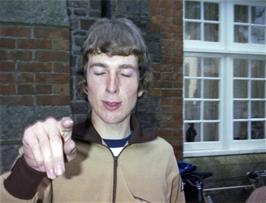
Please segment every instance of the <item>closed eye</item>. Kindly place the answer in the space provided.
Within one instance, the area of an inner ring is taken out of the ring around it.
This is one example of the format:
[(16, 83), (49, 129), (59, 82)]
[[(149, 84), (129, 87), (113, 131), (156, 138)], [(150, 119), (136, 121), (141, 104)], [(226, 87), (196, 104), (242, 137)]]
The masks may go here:
[(124, 77), (127, 77), (128, 78), (132, 76), (132, 74), (121, 73), (120, 75)]
[(103, 75), (106, 73), (104, 72), (94, 72), (94, 75), (98, 76)]

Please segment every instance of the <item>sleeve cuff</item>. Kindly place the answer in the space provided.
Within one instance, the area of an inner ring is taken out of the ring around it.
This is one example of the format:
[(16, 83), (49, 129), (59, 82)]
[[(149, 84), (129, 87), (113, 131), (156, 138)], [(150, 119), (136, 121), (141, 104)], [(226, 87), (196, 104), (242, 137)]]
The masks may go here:
[(4, 182), (4, 186), (7, 191), (12, 195), (17, 198), (22, 199), (29, 199), (33, 198), (36, 193), (37, 189), (38, 186), (44, 177), (46, 177), (46, 173), (37, 171), (28, 166), (23, 156), (18, 159), (13, 168), (11, 173)]

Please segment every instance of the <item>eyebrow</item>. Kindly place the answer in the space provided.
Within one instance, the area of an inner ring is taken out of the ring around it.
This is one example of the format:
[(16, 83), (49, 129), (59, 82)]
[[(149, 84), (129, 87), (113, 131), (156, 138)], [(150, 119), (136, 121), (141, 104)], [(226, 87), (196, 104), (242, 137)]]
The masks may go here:
[(96, 66), (98, 67), (107, 68), (107, 65), (103, 63), (92, 63), (94, 64), (90, 64), (89, 68), (92, 68)]
[[(119, 69), (132, 69), (137, 70), (137, 67), (134, 66), (130, 64), (123, 64), (119, 66)], [(102, 63), (92, 63), (94, 64), (90, 64), (89, 68), (92, 68), (96, 66), (97, 67), (107, 68), (108, 66), (106, 64)]]

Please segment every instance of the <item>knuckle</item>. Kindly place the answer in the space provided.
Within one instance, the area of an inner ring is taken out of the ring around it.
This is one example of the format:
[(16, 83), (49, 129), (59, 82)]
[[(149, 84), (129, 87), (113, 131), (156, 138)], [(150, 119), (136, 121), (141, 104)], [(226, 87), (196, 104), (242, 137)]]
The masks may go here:
[(62, 143), (62, 142), (58, 134), (60, 133), (52, 133), (54, 134), (50, 133), (49, 135), (49, 139), (52, 144), (56, 144), (61, 145)]
[(55, 118), (51, 117), (47, 117), (49, 118), (46, 118), (45, 122), (50, 123), (52, 123), (56, 122)]
[(33, 142), (34, 141), (33, 138), (34, 135), (32, 131), (32, 128), (28, 127), (29, 128), (25, 129), (22, 139), (22, 143), (24, 144), (28, 144)]

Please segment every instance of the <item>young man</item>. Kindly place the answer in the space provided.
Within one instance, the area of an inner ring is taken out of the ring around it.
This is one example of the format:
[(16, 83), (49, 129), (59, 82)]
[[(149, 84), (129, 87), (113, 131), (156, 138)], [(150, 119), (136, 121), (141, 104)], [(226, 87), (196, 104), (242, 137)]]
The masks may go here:
[(131, 21), (124, 18), (118, 19), (101, 19), (92, 25), (84, 45), (84, 74), (85, 78), (83, 88), (91, 107), (90, 115), (85, 122), (74, 125), (70, 118), (64, 118), (58, 121), (53, 118), (49, 118), (44, 121), (39, 121), (25, 130), (23, 138), (23, 154), (17, 161), (12, 170), (2, 178), (1, 202), (31, 201), (36, 203), (40, 198), (44, 202), (180, 202), (184, 202), (184, 195), (182, 191), (182, 184), (172, 147), (165, 141), (153, 133), (144, 135), (137, 120), (131, 113), (137, 102), (137, 98), (142, 96), (150, 80), (151, 73), (147, 49), (140, 31)]

